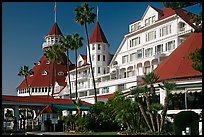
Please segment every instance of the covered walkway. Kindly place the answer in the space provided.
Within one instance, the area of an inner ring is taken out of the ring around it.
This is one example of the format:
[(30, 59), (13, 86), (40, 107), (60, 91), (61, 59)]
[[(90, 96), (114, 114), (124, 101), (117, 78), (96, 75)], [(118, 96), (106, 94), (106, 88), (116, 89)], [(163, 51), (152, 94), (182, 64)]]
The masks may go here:
[[(19, 114), (20, 116), (19, 110), (22, 109), (30, 109), (34, 111), (36, 115), (34, 116), (36, 117), (42, 109), (46, 107), (48, 105), (52, 105), (59, 108), (60, 111), (65, 110), (69, 110), (76, 111), (77, 109), (76, 105), (74, 104), (74, 100), (66, 99), (56, 98), (45, 96), (16, 96), (2, 95), (2, 121), (5, 121), (5, 108), (10, 108), (14, 110), (14, 118), (16, 118), (18, 124), (16, 125), (15, 130), (18, 131), (19, 131), (20, 127), (20, 119)], [(91, 105), (91, 104), (84, 101), (81, 101), (82, 104), (80, 108), (82, 109), (80, 110), (89, 110)], [(6, 126), (2, 123), (3, 125), (2, 127)], [(33, 129), (33, 125), (32, 128), (30, 129)]]

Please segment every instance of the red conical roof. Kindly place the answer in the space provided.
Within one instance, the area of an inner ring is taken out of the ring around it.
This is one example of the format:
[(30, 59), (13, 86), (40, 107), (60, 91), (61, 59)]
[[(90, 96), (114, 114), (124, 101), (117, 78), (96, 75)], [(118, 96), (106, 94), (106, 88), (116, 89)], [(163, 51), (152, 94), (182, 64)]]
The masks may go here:
[(201, 48), (202, 46), (202, 33), (192, 33), (186, 40), (165, 59), (164, 59), (154, 71), (155, 74), (159, 75), (159, 81), (163, 80), (167, 80), (179, 78), (184, 78), (191, 77), (202, 76), (202, 73), (199, 72), (192, 68), (192, 61), (193, 60), (189, 59), (189, 53), (194, 52), (197, 48)]
[(56, 24), (58, 23), (54, 23), (49, 32), (48, 35), (59, 35), (63, 36), (63, 35), (58, 25)]
[(95, 26), (90, 37), (89, 41), (90, 45), (92, 43), (99, 42), (108, 43), (106, 38), (104, 34), (98, 21), (97, 21)]

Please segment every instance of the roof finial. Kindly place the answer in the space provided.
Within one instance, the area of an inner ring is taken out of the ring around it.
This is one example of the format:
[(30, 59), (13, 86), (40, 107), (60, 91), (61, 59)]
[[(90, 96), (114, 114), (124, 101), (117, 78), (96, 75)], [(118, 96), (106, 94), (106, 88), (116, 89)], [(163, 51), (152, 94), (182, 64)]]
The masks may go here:
[(98, 5), (97, 7), (97, 22), (98, 20)]
[(56, 1), (54, 7), (54, 12), (55, 20), (54, 20), (56, 24)]

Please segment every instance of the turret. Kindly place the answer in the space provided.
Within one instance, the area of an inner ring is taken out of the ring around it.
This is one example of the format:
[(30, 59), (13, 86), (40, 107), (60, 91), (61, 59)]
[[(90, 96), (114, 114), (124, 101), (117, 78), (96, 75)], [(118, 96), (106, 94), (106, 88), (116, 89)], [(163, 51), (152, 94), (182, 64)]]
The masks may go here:
[[(107, 66), (110, 60), (110, 55), (108, 51), (109, 45), (107, 40), (104, 34), (98, 21), (97, 21), (91, 35), (89, 40), (90, 46), (90, 51), (93, 67), (94, 74), (96, 77), (107, 73), (108, 71), (108, 70)], [(88, 64), (90, 61), (88, 56), (88, 58)], [(87, 52), (89, 52), (88, 50)], [(88, 53), (87, 55), (89, 55)]]

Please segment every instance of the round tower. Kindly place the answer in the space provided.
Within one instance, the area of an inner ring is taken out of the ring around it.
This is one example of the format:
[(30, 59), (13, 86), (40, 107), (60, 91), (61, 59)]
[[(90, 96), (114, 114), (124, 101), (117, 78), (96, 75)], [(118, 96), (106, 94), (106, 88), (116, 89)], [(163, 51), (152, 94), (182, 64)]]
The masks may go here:
[[(108, 73), (108, 69), (107, 67), (109, 63), (110, 59), (110, 55), (108, 51), (109, 45), (107, 40), (104, 34), (98, 21), (97, 21), (91, 35), (89, 40), (90, 48), (90, 52), (93, 68), (95, 78), (96, 77)], [(90, 62), (89, 57), (87, 57), (88, 64)], [(87, 49), (87, 53), (89, 52)], [(88, 53), (87, 55), (89, 55)]]

